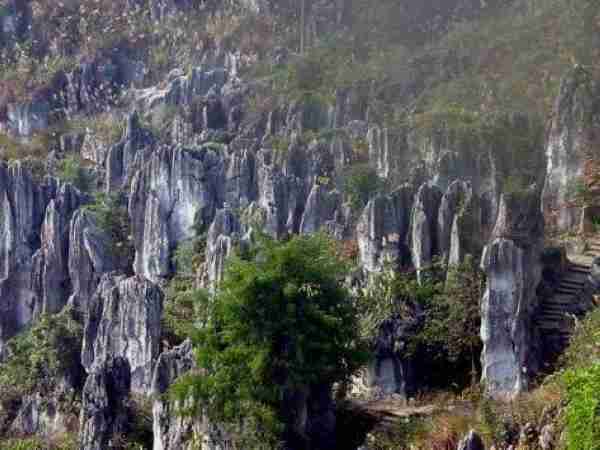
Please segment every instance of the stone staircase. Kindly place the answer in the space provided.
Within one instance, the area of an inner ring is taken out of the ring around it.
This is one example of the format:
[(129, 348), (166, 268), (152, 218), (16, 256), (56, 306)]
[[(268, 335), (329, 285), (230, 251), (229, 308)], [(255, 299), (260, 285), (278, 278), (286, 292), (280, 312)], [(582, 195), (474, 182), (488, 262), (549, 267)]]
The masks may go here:
[(591, 299), (586, 299), (590, 294), (585, 292), (585, 287), (592, 263), (595, 257), (600, 255), (600, 236), (594, 236), (588, 240), (587, 248), (583, 254), (569, 257), (571, 262), (567, 271), (562, 277), (558, 286), (555, 290), (553, 296), (544, 299), (540, 306), (540, 309), (536, 317), (536, 325), (541, 335), (543, 347), (544, 359), (548, 365), (555, 360), (558, 355), (562, 353), (569, 343), (576, 320), (581, 318), (588, 312)]

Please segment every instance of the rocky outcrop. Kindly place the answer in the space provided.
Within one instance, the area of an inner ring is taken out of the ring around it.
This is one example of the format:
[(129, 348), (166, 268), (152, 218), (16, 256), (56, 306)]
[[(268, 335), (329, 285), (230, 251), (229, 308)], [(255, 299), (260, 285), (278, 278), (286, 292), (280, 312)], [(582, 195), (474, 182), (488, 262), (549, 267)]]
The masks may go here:
[(103, 277), (91, 302), (85, 324), (82, 354), (82, 363), (88, 373), (93, 371), (94, 367), (102, 364), (115, 355), (126, 359), (131, 371), (131, 387), (133, 391), (143, 394), (147, 392), (151, 381), (152, 371), (160, 350), (161, 319), (163, 296), (159, 287), (139, 276), (130, 278), (108, 274)]
[(368, 272), (379, 272), (388, 261), (393, 265), (407, 265), (410, 261), (410, 251), (407, 245), (409, 232), (410, 218), (414, 192), (412, 186), (404, 185), (388, 196), (380, 196), (373, 199), (368, 203), (359, 220), (356, 228), (361, 266)]
[(374, 126), (369, 129), (367, 136), (367, 140), (369, 148), (369, 159), (370, 161), (376, 169), (379, 176), (383, 178), (388, 178), (391, 174), (394, 168), (392, 157), (392, 153), (390, 149), (389, 135), (387, 129), (382, 129), (378, 126)]
[(117, 191), (126, 186), (128, 186), (135, 169), (136, 153), (152, 146), (154, 139), (152, 134), (141, 126), (137, 112), (134, 112), (127, 117), (127, 124), (123, 138), (108, 151), (106, 163), (106, 189), (108, 192)]
[(457, 180), (451, 184), (441, 200), (438, 219), (438, 242), (440, 255), (444, 264), (455, 266), (462, 263), (466, 255), (479, 256), (483, 247), (484, 237), (481, 208), (479, 198), (474, 192), (470, 183)]
[(215, 287), (221, 280), (224, 272), (226, 259), (234, 249), (236, 244), (239, 244), (241, 237), (242, 227), (237, 216), (232, 211), (229, 207), (222, 210), (219, 210), (207, 234), (205, 268), (205, 273), (207, 277), (207, 282), (203, 284), (209, 287)]
[(311, 234), (322, 230), (327, 223), (334, 219), (336, 211), (341, 207), (341, 195), (336, 191), (330, 191), (324, 186), (315, 184), (312, 188), (306, 202), (300, 225), (300, 233)]
[(68, 260), (69, 250), (69, 225), (72, 214), (86, 198), (68, 183), (60, 186), (55, 198), (50, 201), (47, 207), (44, 221), (41, 228), (41, 249), (33, 255), (34, 272), (33, 277), (35, 290), (38, 294), (39, 298), (35, 306), (34, 315), (58, 313), (67, 303), (70, 292), (70, 281)]
[(212, 221), (217, 208), (222, 205), (224, 168), (223, 155), (205, 147), (197, 148), (164, 147), (153, 153), (149, 160), (135, 175), (132, 182), (129, 203), (129, 214), (131, 218), (135, 251), (134, 269), (136, 273), (157, 282), (171, 274), (170, 252), (181, 242), (195, 236), (198, 229), (206, 229)]
[(423, 270), (427, 269), (432, 264), (434, 256), (439, 254), (438, 233), (438, 221), (439, 209), (442, 196), (442, 192), (434, 185), (427, 183), (420, 187), (416, 195), (411, 219), (410, 244), (412, 255), (412, 261), (417, 273), (419, 281), (421, 281)]
[(546, 147), (547, 167), (547, 174), (543, 200), (544, 211), (548, 220), (560, 230), (572, 229), (578, 225), (579, 217), (579, 209), (572, 203), (576, 184), (583, 181), (586, 163), (599, 139), (597, 122), (600, 115), (600, 97), (598, 84), (592, 80), (591, 76), (582, 66), (576, 66), (562, 80), (559, 93), (554, 106), (553, 117)]
[(481, 335), (484, 346), (482, 354), (482, 379), (489, 395), (498, 398), (511, 398), (528, 388), (540, 365), (539, 337), (533, 325), (533, 318), (539, 302), (536, 291), (541, 279), (541, 256), (543, 248), (544, 221), (540, 208), (540, 194), (537, 188), (533, 187), (524, 192), (513, 194), (504, 194), (501, 199), (498, 218), (493, 234), (493, 241), (485, 247), (482, 259), (482, 268), (487, 276), (487, 284), (481, 305), (482, 318)]
[(154, 441), (153, 450), (186, 450), (192, 446), (195, 425), (193, 417), (179, 415), (177, 409), (177, 403), (168, 399), (164, 396), (171, 385), (181, 376), (189, 372), (195, 366), (191, 342), (188, 340), (179, 346), (161, 354), (157, 361), (153, 374), (151, 390), (154, 399), (152, 411), (153, 415), (153, 427)]
[(5, 342), (32, 320), (38, 297), (33, 280), (34, 271), (40, 274), (39, 265), (35, 267), (33, 261), (34, 252), (40, 248), (40, 232), (48, 202), (56, 190), (55, 184), (38, 185), (20, 162), (10, 166), (0, 165), (0, 353)]
[(465, 438), (458, 444), (457, 450), (485, 450), (483, 441), (479, 435), (472, 429)]
[(163, 87), (156, 86), (145, 89), (133, 91), (134, 101), (140, 111), (149, 112), (158, 107), (167, 105), (174, 106), (190, 105), (194, 99), (204, 97), (209, 94), (214, 95), (219, 95), (229, 76), (227, 71), (222, 68), (207, 70), (203, 67), (194, 67), (187, 76), (181, 71), (171, 71), (167, 85)]
[(80, 450), (104, 450), (113, 448), (112, 439), (125, 432), (129, 424), (128, 406), (131, 383), (130, 368), (126, 359), (118, 357), (108, 359), (101, 364), (93, 368), (86, 381), (82, 395), (82, 403), (80, 419)]
[(416, 383), (414, 361), (408, 355), (408, 344), (422, 322), (422, 318), (417, 307), (410, 316), (404, 317), (397, 316), (386, 319), (381, 325), (373, 345), (373, 360), (361, 372), (359, 377), (355, 378), (352, 389), (354, 395), (372, 400), (395, 395), (405, 400), (416, 391)]
[(96, 290), (102, 275), (115, 269), (116, 265), (112, 252), (112, 243), (104, 231), (97, 227), (93, 215), (81, 208), (74, 215), (70, 225), (69, 235), (68, 268), (72, 291), (68, 303), (81, 313), (87, 313), (89, 303)]

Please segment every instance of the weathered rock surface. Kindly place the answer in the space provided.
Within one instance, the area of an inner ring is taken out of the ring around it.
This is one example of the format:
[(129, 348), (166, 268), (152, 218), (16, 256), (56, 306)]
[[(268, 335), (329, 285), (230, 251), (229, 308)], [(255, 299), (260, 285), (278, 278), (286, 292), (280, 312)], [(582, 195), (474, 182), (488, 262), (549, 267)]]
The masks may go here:
[(360, 377), (355, 380), (353, 387), (353, 394), (370, 399), (376, 399), (393, 395), (399, 396), (405, 400), (416, 391), (416, 385), (414, 361), (408, 355), (408, 342), (414, 334), (422, 321), (418, 308), (415, 308), (412, 317), (402, 318), (398, 316), (390, 317), (381, 324), (380, 329), (373, 346), (373, 360), (361, 373)]
[(341, 195), (336, 191), (331, 191), (322, 185), (315, 184), (312, 188), (306, 202), (300, 225), (300, 233), (311, 234), (323, 230), (326, 224), (334, 219), (336, 211), (341, 207)]
[(126, 359), (131, 371), (131, 391), (143, 394), (148, 392), (151, 381), (152, 371), (160, 350), (161, 317), (162, 311), (163, 294), (158, 286), (140, 276), (129, 278), (108, 274), (103, 277), (91, 302), (85, 324), (82, 354), (82, 363), (88, 373), (92, 372), (95, 367), (117, 356)]
[(221, 281), (224, 272), (226, 260), (233, 250), (236, 244), (239, 244), (241, 237), (242, 227), (237, 216), (232, 212), (230, 208), (225, 208), (217, 212), (215, 219), (209, 229), (207, 236), (206, 250), (205, 269), (207, 280), (205, 284), (209, 287), (213, 287)]
[(410, 251), (407, 245), (409, 232), (410, 218), (414, 192), (412, 186), (404, 185), (388, 196), (380, 196), (373, 199), (368, 203), (359, 220), (356, 228), (361, 266), (368, 272), (376, 272), (381, 270), (387, 261), (394, 265), (400, 264), (404, 265), (410, 262)]
[(135, 169), (136, 153), (150, 147), (154, 143), (154, 139), (150, 131), (146, 130), (141, 126), (137, 112), (134, 112), (127, 117), (127, 124), (123, 138), (108, 151), (106, 163), (106, 190), (109, 192), (119, 190), (129, 185)]
[(420, 187), (416, 195), (411, 220), (411, 228), (410, 243), (413, 264), (416, 269), (419, 280), (421, 280), (423, 270), (428, 268), (433, 261), (434, 256), (439, 254), (438, 233), (438, 216), (442, 193), (436, 186), (426, 183)]
[(93, 215), (85, 210), (81, 209), (74, 214), (70, 225), (69, 236), (68, 267), (72, 291), (68, 303), (80, 312), (87, 313), (89, 303), (96, 290), (102, 275), (115, 269), (116, 265), (112, 252), (112, 243), (104, 231), (97, 227)]
[(543, 200), (543, 205), (546, 216), (560, 230), (572, 229), (578, 225), (580, 209), (571, 204), (575, 185), (582, 180), (586, 162), (597, 142), (598, 122), (600, 115), (599, 85), (591, 79), (591, 75), (582, 67), (577, 66), (564, 77), (561, 83), (559, 94), (555, 102), (552, 121), (546, 149), (547, 163), (547, 174)]
[(186, 450), (192, 446), (195, 424), (193, 418), (183, 416), (177, 413), (178, 404), (163, 397), (172, 384), (182, 375), (190, 371), (195, 365), (191, 342), (189, 340), (174, 348), (161, 354), (157, 361), (153, 374), (151, 390), (154, 399), (152, 411), (153, 415), (154, 450)]
[(533, 318), (539, 302), (536, 291), (541, 279), (541, 255), (543, 248), (544, 222), (540, 207), (540, 194), (538, 189), (534, 187), (523, 193), (502, 196), (498, 218), (493, 234), (493, 241), (486, 246), (482, 258), (482, 267), (487, 276), (487, 284), (481, 306), (482, 316), (481, 335), (484, 346), (482, 354), (482, 379), (489, 395), (499, 398), (511, 398), (528, 388), (539, 367), (539, 338), (533, 326)]
[[(40, 239), (41, 229), (48, 203), (56, 195), (56, 183), (51, 181), (40, 186), (35, 182), (27, 169), (20, 162), (10, 166), (0, 165), (0, 354), (4, 343), (32, 320), (40, 294), (36, 289), (40, 286), (35, 281), (34, 273), (40, 274), (44, 270), (38, 259), (35, 265), (33, 255), (40, 247), (41, 243)], [(63, 242), (58, 242), (59, 250), (54, 256), (62, 257)], [(48, 232), (56, 231), (57, 237), (62, 232), (48, 224)], [(50, 214), (50, 219), (61, 220), (56, 214)], [(48, 247), (48, 254), (53, 253)]]
[(59, 187), (56, 197), (49, 202), (41, 229), (41, 234), (40, 238), (41, 246), (40, 250), (33, 255), (34, 273), (34, 287), (39, 296), (34, 311), (34, 315), (58, 313), (67, 303), (71, 287), (70, 282), (68, 258), (69, 254), (69, 223), (74, 211), (78, 208), (85, 199), (77, 190), (67, 183)]
[(196, 229), (206, 229), (212, 221), (217, 208), (223, 204), (223, 190), (224, 164), (222, 155), (205, 147), (192, 149), (165, 147), (153, 153), (149, 160), (134, 176), (131, 186), (131, 194), (129, 200), (129, 214), (131, 218), (135, 250), (136, 250), (134, 269), (136, 273), (156, 282), (171, 274), (170, 252), (181, 242), (194, 236)]
[(87, 379), (82, 393), (82, 408), (80, 418), (80, 432), (79, 437), (81, 450), (104, 450), (114, 448), (111, 444), (112, 438), (122, 433), (127, 429), (129, 420), (128, 409), (128, 402), (131, 384), (130, 369), (128, 361), (120, 357), (115, 358), (111, 357), (99, 365), (94, 367)]

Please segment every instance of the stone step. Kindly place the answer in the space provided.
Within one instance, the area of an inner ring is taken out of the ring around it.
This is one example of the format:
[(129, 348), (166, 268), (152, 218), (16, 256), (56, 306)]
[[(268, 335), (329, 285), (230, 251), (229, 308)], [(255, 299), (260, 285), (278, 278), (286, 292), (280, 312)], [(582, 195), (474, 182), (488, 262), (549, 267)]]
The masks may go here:
[(561, 279), (560, 284), (561, 285), (569, 285), (579, 287), (579, 286), (583, 286), (585, 283), (585, 277), (583, 276), (576, 276), (570, 275), (572, 276), (566, 277)]
[(570, 286), (565, 286), (561, 285), (556, 289), (555, 293), (558, 294), (574, 295), (578, 294), (581, 290), (581, 288), (572, 287)]

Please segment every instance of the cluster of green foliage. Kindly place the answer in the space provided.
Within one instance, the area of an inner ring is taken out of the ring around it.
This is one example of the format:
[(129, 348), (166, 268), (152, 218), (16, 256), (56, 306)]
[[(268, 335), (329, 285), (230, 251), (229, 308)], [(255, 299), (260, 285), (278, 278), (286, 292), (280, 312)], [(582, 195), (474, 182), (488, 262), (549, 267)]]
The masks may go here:
[(82, 192), (86, 192), (91, 189), (92, 179), (90, 173), (84, 168), (83, 161), (80, 156), (70, 155), (60, 161), (57, 173), (57, 175), (61, 180), (70, 183)]
[(433, 383), (445, 382), (447, 387), (454, 382), (461, 387), (469, 378), (473, 386), (477, 380), (477, 362), (481, 349), (481, 343), (479, 335), (480, 321), (479, 305), (484, 286), (483, 274), (469, 255), (461, 265), (448, 267), (447, 272), (437, 265), (422, 273), (420, 283), (413, 272), (398, 272), (389, 268), (376, 275), (359, 294), (361, 332), (363, 337), (372, 342), (377, 338), (381, 326), (386, 320), (400, 318), (406, 323), (414, 323), (411, 336), (406, 336), (405, 356), (418, 355), (419, 361), (423, 361), (432, 372), (442, 367), (453, 367), (454, 376), (449, 378), (445, 372), (441, 380), (436, 379), (426, 380)]
[(596, 362), (589, 367), (569, 370), (563, 375), (566, 386), (566, 397), (568, 404), (566, 411), (566, 425), (568, 446), (568, 450), (581, 450), (585, 449), (596, 450), (600, 449), (600, 363)]
[(54, 442), (49, 442), (48, 439), (34, 438), (10, 439), (3, 441), (0, 440), (0, 447), (4, 450), (75, 450), (79, 448), (76, 435), (64, 435), (54, 440)]
[[(8, 341), (6, 350), (8, 357), (0, 366), (0, 419), (6, 420), (19, 404), (23, 397), (37, 392), (43, 395), (52, 392), (61, 376), (81, 373), (80, 351), (82, 340), (82, 327), (74, 318), (71, 310), (67, 309), (59, 314), (51, 316), (44, 315), (30, 328)], [(63, 399), (66, 406), (73, 405), (75, 397)]]
[(204, 323), (205, 319), (202, 315), (205, 310), (209, 295), (205, 290), (195, 288), (195, 282), (200, 265), (204, 262), (206, 250), (206, 232), (202, 232), (197, 236), (179, 244), (173, 255), (172, 260), (174, 275), (167, 285), (163, 319), (164, 325), (163, 329), (164, 337), (170, 344), (177, 345), (194, 334), (196, 329)]
[(373, 167), (367, 164), (354, 164), (349, 167), (343, 178), (343, 192), (352, 207), (353, 211), (357, 212), (361, 211), (366, 206), (370, 199), (383, 192), (385, 188), (385, 181), (381, 178)]
[(229, 263), (224, 278), (215, 295), (207, 304), (206, 325), (195, 332), (194, 340), (199, 366), (207, 372), (204, 376), (190, 375), (175, 386), (175, 396), (186, 398), (191, 393), (213, 421), (230, 425), (239, 436), (242, 448), (275, 448), (286, 430), (284, 397), (294, 392), (344, 381), (365, 362), (365, 354), (360, 344), (355, 307), (342, 283), (347, 267), (336, 255), (334, 244), (323, 235), (294, 237), (287, 242), (276, 242), (262, 237), (253, 251), (247, 254), (248, 259), (233, 258)]
[(109, 194), (101, 192), (95, 192), (93, 202), (85, 206), (86, 211), (90, 212), (93, 216), (97, 225), (106, 233), (112, 246), (111, 250), (115, 259), (121, 266), (125, 270), (129, 270), (132, 266), (134, 255), (134, 251), (130, 219), (127, 209), (123, 199), (120, 194)]

